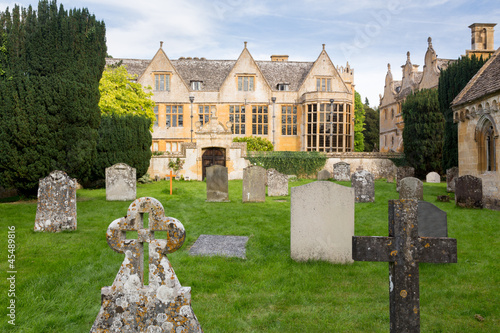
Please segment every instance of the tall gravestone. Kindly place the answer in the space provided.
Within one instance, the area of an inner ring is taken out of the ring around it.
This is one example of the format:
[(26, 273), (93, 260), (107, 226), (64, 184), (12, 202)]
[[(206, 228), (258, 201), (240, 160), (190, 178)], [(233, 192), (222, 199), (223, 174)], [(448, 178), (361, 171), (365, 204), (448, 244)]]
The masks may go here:
[(459, 168), (457, 167), (453, 167), (451, 168), (446, 170), (447, 191), (448, 192), (455, 192), (455, 181), (459, 176)]
[(435, 172), (431, 172), (426, 175), (426, 182), (429, 183), (440, 183), (441, 179), (441, 178), (439, 174)]
[(228, 196), (228, 168), (220, 165), (212, 165), (206, 169), (206, 178), (207, 198), (206, 202), (225, 202), (229, 201)]
[(338, 162), (333, 165), (333, 176), (334, 180), (341, 181), (350, 181), (351, 177), (350, 170), (350, 164), (349, 164), (345, 162)]
[(274, 169), (267, 170), (268, 192), (268, 196), (288, 196), (289, 192), (288, 187), (288, 176), (281, 173)]
[(56, 170), (52, 172), (46, 177), (39, 180), (38, 199), (34, 231), (41, 231), (58, 232), (64, 230), (77, 230), (76, 192), (77, 180), (70, 177), (63, 171)]
[(397, 168), (396, 181), (396, 187), (398, 192), (399, 192), (401, 179), (402, 180), (406, 177), (414, 177), (414, 169), (415, 168), (406, 166), (407, 167), (399, 167)]
[(328, 170), (324, 169), (317, 173), (317, 180), (329, 180), (327, 179), (331, 178), (331, 174)]
[(483, 208), (483, 200), (482, 183), (482, 179), (471, 175), (465, 175), (460, 177), (456, 178), (455, 183), (455, 202), (457, 206), (468, 208)]
[(412, 199), (423, 200), (423, 183), (419, 179), (412, 177), (406, 177), (400, 182), (399, 199)]
[[(175, 252), (183, 245), (185, 238), (185, 230), (181, 222), (174, 218), (166, 217), (163, 206), (155, 198), (145, 197), (136, 200), (129, 206), (126, 217), (115, 220), (109, 225), (106, 235), (108, 244), (114, 251), (124, 254), (125, 258), (112, 285), (101, 289), (101, 308), (93, 325), (90, 332), (175, 332), (200, 333), (202, 330), (191, 306), (191, 287), (182, 287), (166, 255)], [(143, 276), (144, 270), (144, 251), (143, 246), (147, 244), (149, 248), (149, 265), (145, 267), (149, 272), (149, 285), (145, 285)], [(154, 234), (158, 231), (168, 232), (168, 239), (157, 239)], [(137, 239), (128, 239), (126, 231), (137, 231)], [(143, 223), (147, 215), (149, 224)]]
[(363, 171), (358, 171), (352, 174), (351, 179), (351, 186), (355, 192), (355, 203), (366, 202), (374, 202), (375, 200), (374, 178), (372, 174), (365, 170), (361, 170)]
[(352, 252), (351, 239), (354, 234), (354, 189), (326, 181), (317, 181), (309, 184), (291, 188), (291, 258), (296, 261), (321, 260), (337, 263), (352, 263)]
[(243, 169), (243, 183), (242, 198), (242, 202), (265, 202), (265, 199), (267, 174), (266, 169), (259, 166), (252, 165), (248, 167)]
[(423, 201), (418, 201), (418, 233), (419, 237), (448, 237), (447, 228), (447, 213), (431, 203)]
[(136, 199), (136, 169), (124, 163), (119, 163), (105, 169), (106, 183), (106, 200), (111, 201), (132, 201)]

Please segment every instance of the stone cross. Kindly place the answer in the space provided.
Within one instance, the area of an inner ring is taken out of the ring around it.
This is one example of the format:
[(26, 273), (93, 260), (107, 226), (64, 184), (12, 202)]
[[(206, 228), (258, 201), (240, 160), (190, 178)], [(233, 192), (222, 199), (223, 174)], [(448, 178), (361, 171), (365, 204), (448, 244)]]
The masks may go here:
[[(101, 288), (101, 308), (90, 332), (165, 332), (178, 331), (194, 333), (202, 332), (198, 321), (191, 307), (191, 289), (187, 287), (182, 287), (166, 255), (175, 251), (183, 245), (185, 238), (185, 230), (181, 222), (174, 218), (164, 216), (164, 209), (160, 202), (153, 198), (145, 197), (135, 200), (129, 207), (127, 216), (113, 221), (108, 228), (106, 235), (107, 241), (110, 247), (117, 252), (125, 254), (125, 258), (112, 286)], [(145, 285), (143, 276), (144, 270), (144, 243), (148, 243), (149, 253), (149, 285)], [(137, 239), (126, 239), (126, 231), (137, 231)], [(154, 234), (159, 231), (167, 232), (167, 239), (156, 239)], [(146, 228), (143, 219), (147, 213), (149, 223)]]
[(172, 172), (171, 170), (169, 174), (167, 174), (167, 177), (169, 177), (170, 185), (170, 195), (172, 195), (172, 181), (174, 176), (175, 176)]
[(419, 281), (419, 262), (438, 263), (457, 263), (457, 240), (450, 238), (419, 237), (417, 213), (418, 201), (413, 199), (411, 200), (389, 200), (389, 237), (367, 237), (353, 236), (353, 260), (358, 261), (378, 261), (389, 262), (390, 319), (390, 332), (420, 332)]

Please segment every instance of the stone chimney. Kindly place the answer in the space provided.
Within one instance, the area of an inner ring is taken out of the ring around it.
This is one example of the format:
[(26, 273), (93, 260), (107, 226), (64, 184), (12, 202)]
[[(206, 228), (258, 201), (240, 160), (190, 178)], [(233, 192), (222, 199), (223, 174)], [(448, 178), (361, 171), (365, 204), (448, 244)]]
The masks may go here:
[(284, 62), (288, 61), (289, 56), (287, 55), (271, 55), (271, 61), (274, 62)]

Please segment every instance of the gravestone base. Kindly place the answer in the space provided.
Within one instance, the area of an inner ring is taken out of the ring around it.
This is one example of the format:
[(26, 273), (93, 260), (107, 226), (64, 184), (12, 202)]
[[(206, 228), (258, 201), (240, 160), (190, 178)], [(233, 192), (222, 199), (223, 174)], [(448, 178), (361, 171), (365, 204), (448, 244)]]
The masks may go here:
[(189, 251), (190, 255), (213, 256), (236, 257), (246, 259), (246, 249), (245, 247), (249, 237), (243, 236), (233, 236), (211, 235), (200, 235)]

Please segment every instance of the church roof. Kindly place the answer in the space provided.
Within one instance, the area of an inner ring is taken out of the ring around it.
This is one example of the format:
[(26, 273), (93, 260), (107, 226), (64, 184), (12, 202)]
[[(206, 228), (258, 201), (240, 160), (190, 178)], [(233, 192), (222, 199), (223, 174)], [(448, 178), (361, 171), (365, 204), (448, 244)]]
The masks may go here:
[(496, 92), (500, 92), (500, 48), (499, 48), (468, 83), (465, 87), (455, 98), (452, 103), (452, 106), (455, 106), (467, 103)]

